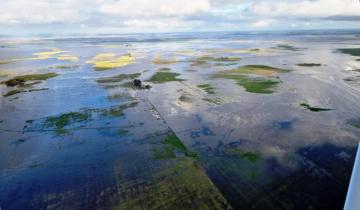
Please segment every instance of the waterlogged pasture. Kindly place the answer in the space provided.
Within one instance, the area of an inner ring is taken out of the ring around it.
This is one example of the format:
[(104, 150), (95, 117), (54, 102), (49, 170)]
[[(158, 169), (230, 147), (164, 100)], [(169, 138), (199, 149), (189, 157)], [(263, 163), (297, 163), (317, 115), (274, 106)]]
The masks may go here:
[[(223, 33), (142, 35), (94, 38), (41, 39), (23, 41), (5, 40), (0, 41), (0, 105), (0, 209), (272, 209), (342, 209), (360, 136), (360, 82), (359, 41), (355, 33), (326, 34), (245, 34)], [(141, 80), (141, 86), (134, 86), (133, 79)]]

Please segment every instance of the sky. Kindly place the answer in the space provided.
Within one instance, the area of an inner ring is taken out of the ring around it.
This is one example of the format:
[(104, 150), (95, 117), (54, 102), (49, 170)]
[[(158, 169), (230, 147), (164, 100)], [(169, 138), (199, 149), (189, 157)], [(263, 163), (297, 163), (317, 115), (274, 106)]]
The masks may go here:
[(126, 33), (157, 32), (218, 31), (244, 31), (322, 29), (360, 29), (360, 0), (355, 0), (0, 0), (0, 34), (18, 35), (35, 34), (109, 34)]

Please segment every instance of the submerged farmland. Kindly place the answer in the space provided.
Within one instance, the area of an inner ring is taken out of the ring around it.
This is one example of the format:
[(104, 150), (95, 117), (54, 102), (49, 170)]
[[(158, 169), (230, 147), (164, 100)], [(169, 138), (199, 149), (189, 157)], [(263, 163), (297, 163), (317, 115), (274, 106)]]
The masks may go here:
[(0, 60), (0, 209), (9, 209), (225, 209), (342, 209), (360, 136), (360, 83), (359, 40), (351, 37), (357, 35), (301, 34), (286, 35), (279, 33), (270, 37), (259, 34), (216, 33), (212, 34), (188, 34), (134, 35), (134, 40), (123, 37), (49, 39), (20, 42), (1, 40)]

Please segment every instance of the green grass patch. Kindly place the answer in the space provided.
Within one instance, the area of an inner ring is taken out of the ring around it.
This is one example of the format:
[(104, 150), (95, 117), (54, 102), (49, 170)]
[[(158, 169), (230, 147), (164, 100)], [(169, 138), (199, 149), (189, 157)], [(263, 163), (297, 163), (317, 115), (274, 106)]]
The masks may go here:
[(310, 105), (305, 103), (302, 103), (299, 105), (313, 112), (316, 112), (329, 111), (333, 109), (327, 108), (314, 107)]
[(306, 67), (318, 67), (322, 66), (322, 64), (314, 63), (300, 63), (302, 64), (297, 64), (297, 66)]
[(180, 74), (171, 72), (157, 72), (156, 74), (152, 76), (149, 80), (147, 80), (148, 82), (157, 83), (157, 84), (169, 82), (176, 81), (184, 81), (183, 79), (179, 79), (176, 77), (180, 76)]
[(348, 54), (354, 56), (360, 56), (360, 48), (345, 48), (341, 49), (338, 49), (339, 51), (345, 54)]
[(132, 74), (122, 74), (116, 75), (111, 77), (101, 78), (96, 81), (99, 83), (109, 83), (120, 82), (126, 80), (132, 80), (139, 77), (142, 74), (140, 73), (136, 73)]
[(46, 80), (50, 78), (52, 78), (58, 76), (58, 74), (54, 73), (47, 73), (43, 74), (34, 74), (18, 76), (6, 81), (2, 82), (2, 84), (6, 84), (8, 86), (12, 86), (21, 85), (28, 81), (33, 81)]
[(198, 87), (205, 91), (206, 93), (211, 94), (215, 94), (214, 89), (210, 84), (200, 84), (196, 86)]

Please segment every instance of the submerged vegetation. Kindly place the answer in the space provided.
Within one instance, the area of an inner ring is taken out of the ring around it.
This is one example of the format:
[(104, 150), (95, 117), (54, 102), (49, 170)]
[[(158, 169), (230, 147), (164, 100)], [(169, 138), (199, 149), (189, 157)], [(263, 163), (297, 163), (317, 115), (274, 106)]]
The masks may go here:
[(239, 57), (215, 57), (206, 56), (198, 58), (198, 61), (203, 61), (207, 62), (205, 61), (214, 62), (236, 62), (241, 60), (241, 58)]
[(279, 44), (278, 43), (277, 48), (284, 50), (294, 51), (298, 51), (300, 49), (298, 48), (297, 48), (289, 44)]
[(322, 64), (314, 63), (299, 63), (301, 64), (297, 64), (297, 66), (306, 67), (318, 67), (322, 66)]
[(313, 112), (316, 112), (329, 111), (333, 109), (327, 108), (314, 107), (310, 105), (305, 103), (302, 103), (299, 105)]
[[(243, 66), (233, 69), (220, 72), (214, 75), (215, 78), (221, 78), (235, 80), (237, 85), (244, 87), (247, 92), (264, 94), (268, 94), (273, 93), (276, 87), (281, 81), (278, 77), (272, 77), (279, 73), (284, 73), (289, 72), (289, 70), (283, 69), (262, 65), (246, 65), (248, 66)], [(254, 76), (248, 76), (252, 74)]]
[(284, 73), (289, 72), (289, 70), (277, 68), (269, 66), (263, 65), (248, 65), (244, 66), (238, 67), (234, 69), (228, 70), (221, 72), (224, 74), (251, 74), (263, 76), (273, 76), (277, 73)]
[(87, 62), (87, 63), (92, 64), (95, 70), (105, 70), (122, 67), (132, 64), (135, 60), (135, 59), (130, 53), (126, 55), (120, 56), (115, 55), (117, 54), (109, 53), (102, 53), (104, 54), (99, 54), (97, 55), (92, 59), (88, 61)]
[(148, 80), (147, 81), (154, 83), (159, 83), (157, 84), (164, 83), (174, 81), (184, 81), (183, 79), (179, 79), (176, 77), (180, 76), (180, 74), (171, 72), (158, 72), (154, 75)]
[(209, 84), (200, 84), (196, 86), (198, 87), (205, 91), (206, 93), (211, 94), (215, 94), (214, 88)]
[(354, 56), (360, 56), (360, 48), (341, 48), (343, 49), (338, 49), (339, 51), (345, 54), (348, 54)]
[(161, 58), (160, 56), (156, 56), (153, 61), (154, 64), (163, 65), (170, 64), (174, 64), (178, 62), (175, 58), (168, 58), (170, 59)]
[(6, 97), (18, 94), (18, 93), (27, 92), (32, 92), (39, 91), (48, 90), (48, 88), (41, 88), (39, 89), (29, 89), (31, 90), (18, 89), (12, 90), (3, 95), (5, 97)]
[(58, 74), (54, 73), (45, 73), (43, 74), (33, 74), (27, 75), (17, 76), (11, 79), (1, 83), (1, 84), (5, 84), (8, 86), (12, 86), (23, 85), (28, 81), (33, 81), (48, 80), (46, 79), (52, 78), (58, 76)]
[(356, 118), (358, 119), (352, 119), (347, 121), (348, 124), (352, 126), (360, 129), (360, 118)]
[(226, 154), (233, 155), (235, 155), (247, 160), (251, 162), (256, 162), (260, 159), (260, 155), (256, 153), (250, 152), (246, 152), (238, 148), (231, 147), (227, 147), (223, 149)]
[(132, 74), (121, 74), (110, 77), (101, 78), (96, 81), (99, 83), (108, 83), (121, 82), (125, 80), (131, 80), (137, 78), (142, 74), (140, 73), (134, 73)]
[(195, 157), (198, 155), (197, 154), (187, 149), (186, 147), (176, 135), (175, 133), (171, 132), (170, 132), (162, 143), (162, 148), (155, 149), (153, 154), (155, 159), (163, 159), (176, 158), (176, 153), (174, 152), (180, 152), (184, 154), (185, 156), (190, 157)]

